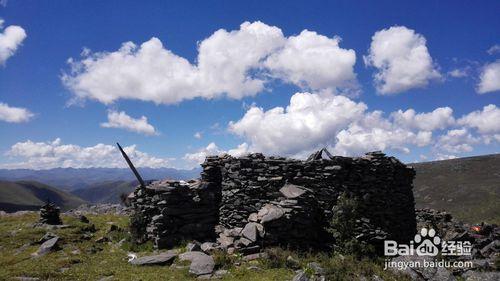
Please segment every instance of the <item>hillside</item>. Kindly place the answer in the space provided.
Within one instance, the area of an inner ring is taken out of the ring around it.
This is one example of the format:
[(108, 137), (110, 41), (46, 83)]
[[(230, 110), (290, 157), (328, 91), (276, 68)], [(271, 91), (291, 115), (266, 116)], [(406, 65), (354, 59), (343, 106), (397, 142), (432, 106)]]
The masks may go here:
[(414, 192), (417, 208), (426, 207), (445, 210), (450, 212), (457, 218), (468, 222), (475, 223), (483, 221), (500, 224), (500, 154), (488, 155), (430, 162), (409, 164), (414, 167), (417, 173), (414, 183)]
[[(118, 181), (131, 181), (136, 180), (132, 172), (127, 168), (57, 168), (53, 169), (41, 170), (19, 169), (0, 169), (0, 180), (12, 181), (25, 180), (36, 181), (68, 191), (84, 188), (105, 182)], [(145, 180), (169, 178), (182, 180), (200, 177), (199, 176), (200, 169), (185, 170), (181, 170), (170, 168), (137, 168)]]
[(112, 181), (110, 182), (106, 182), (95, 184), (85, 188), (75, 190), (71, 192), (73, 194), (91, 203), (120, 203), (120, 195), (124, 193), (128, 194), (133, 191), (138, 184), (137, 181)]
[(47, 199), (61, 207), (64, 210), (74, 208), (86, 202), (75, 196), (47, 185), (32, 181), (18, 181), (16, 182), (0, 181), (0, 209), (9, 212), (21, 210), (37, 210), (45, 203)]

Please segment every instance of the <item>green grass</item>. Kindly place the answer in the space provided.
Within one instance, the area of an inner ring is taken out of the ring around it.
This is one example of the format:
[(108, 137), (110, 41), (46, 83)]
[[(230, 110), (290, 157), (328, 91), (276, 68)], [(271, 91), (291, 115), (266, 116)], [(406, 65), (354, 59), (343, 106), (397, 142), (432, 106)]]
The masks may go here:
[[(127, 229), (128, 217), (123, 216), (105, 215), (87, 216), (96, 227), (96, 231), (90, 240), (83, 240), (82, 236), (87, 225), (80, 222), (75, 218), (63, 215), (63, 222), (70, 227), (62, 229), (48, 230), (61, 237), (61, 250), (46, 255), (38, 258), (33, 258), (29, 255), (40, 247), (35, 242), (46, 233), (46, 229), (31, 227), (38, 219), (38, 214), (26, 214), (21, 216), (0, 217), (0, 275), (0, 280), (10, 280), (16, 276), (38, 277), (43, 280), (97, 280), (103, 277), (113, 275), (115, 280), (190, 280), (197, 280), (188, 273), (188, 269), (176, 269), (169, 266), (157, 266), (141, 267), (128, 264), (127, 259), (127, 253), (132, 250), (140, 256), (151, 254), (152, 247), (150, 243), (138, 246), (127, 242), (120, 246), (117, 241), (128, 237)], [(327, 272), (328, 280), (357, 280), (362, 276), (370, 277), (375, 274), (387, 280), (400, 280), (397, 276), (383, 270), (381, 261), (365, 260), (361, 261), (349, 256), (319, 254), (315, 253), (299, 253), (277, 248), (267, 250), (271, 253), (268, 259), (263, 259), (246, 262), (241, 260), (241, 256), (235, 255), (229, 256), (221, 251), (214, 255), (217, 268), (229, 270), (230, 274), (220, 280), (291, 280), (294, 275), (294, 269), (288, 267), (286, 258), (290, 255), (299, 261), (301, 267), (308, 272), (307, 263), (313, 261), (319, 262)], [(103, 236), (107, 237), (112, 241), (103, 243), (95, 243), (96, 239)], [(124, 230), (109, 232), (111, 222)], [(258, 266), (261, 270), (247, 269), (250, 266)]]

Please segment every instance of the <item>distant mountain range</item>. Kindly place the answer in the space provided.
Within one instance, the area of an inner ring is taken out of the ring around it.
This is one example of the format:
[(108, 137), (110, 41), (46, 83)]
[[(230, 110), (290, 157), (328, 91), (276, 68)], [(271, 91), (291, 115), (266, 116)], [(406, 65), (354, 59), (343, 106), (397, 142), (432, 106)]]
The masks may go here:
[[(414, 183), (414, 192), (417, 209), (425, 207), (449, 211), (455, 217), (461, 220), (472, 223), (483, 221), (500, 224), (500, 154), (409, 164), (415, 168), (417, 174)], [(131, 193), (138, 184), (130, 170), (126, 169), (95, 168), (87, 169), (79, 169), (67, 168), (36, 171), (32, 170), (0, 170), (0, 210), (37, 209), (48, 197), (65, 208), (76, 206), (84, 202), (95, 203), (119, 203), (121, 193)], [(141, 168), (140, 172), (145, 180), (169, 178), (176, 179), (189, 179), (199, 177), (200, 169), (189, 170), (157, 169)]]
[[(124, 168), (83, 168), (79, 169), (73, 168), (56, 168), (54, 169), (40, 170), (18, 169), (0, 169), (0, 180), (11, 181), (27, 180), (40, 182), (64, 190), (71, 191), (85, 188), (109, 182), (114, 182), (125, 181), (130, 182), (136, 180), (131, 170)], [(167, 178), (183, 180), (195, 178), (199, 177), (201, 169), (181, 170), (170, 168), (137, 168), (144, 180), (161, 179)]]
[(121, 203), (120, 194), (128, 194), (132, 192), (139, 183), (136, 181), (111, 181), (109, 182), (105, 182), (92, 185), (85, 188), (74, 190), (70, 193), (82, 199), (91, 203)]
[(38, 182), (28, 181), (18, 181), (14, 182), (0, 181), (0, 210), (11, 212), (21, 210), (37, 210), (48, 200), (58, 205), (64, 210), (67, 210), (76, 207), (86, 202), (78, 197), (50, 186)]

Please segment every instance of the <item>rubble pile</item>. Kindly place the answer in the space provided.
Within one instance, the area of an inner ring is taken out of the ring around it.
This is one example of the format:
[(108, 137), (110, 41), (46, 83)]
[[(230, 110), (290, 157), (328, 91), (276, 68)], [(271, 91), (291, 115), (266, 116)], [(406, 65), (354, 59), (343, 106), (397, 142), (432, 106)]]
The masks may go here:
[(51, 225), (61, 225), (62, 223), (60, 216), (60, 208), (58, 207), (54, 204), (50, 202), (48, 202), (48, 203), (42, 206), (40, 210), (40, 216), (39, 223)]
[(417, 209), (416, 213), (418, 225), (418, 230), (424, 227), (436, 229), (437, 235), (446, 241), (467, 241), (471, 243), (472, 248), (471, 255), (460, 256), (461, 258), (470, 259), (481, 259), (491, 266), (493, 266), (495, 259), (499, 257), (500, 249), (500, 226), (493, 224), (484, 224), (472, 225), (455, 220), (449, 213), (432, 209)]

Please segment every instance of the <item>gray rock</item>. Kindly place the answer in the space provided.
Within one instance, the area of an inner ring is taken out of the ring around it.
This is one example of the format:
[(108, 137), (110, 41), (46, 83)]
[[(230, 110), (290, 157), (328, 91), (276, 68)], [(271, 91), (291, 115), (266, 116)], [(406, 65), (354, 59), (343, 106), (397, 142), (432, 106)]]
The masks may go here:
[(284, 196), (289, 199), (294, 199), (303, 195), (306, 191), (304, 188), (296, 185), (291, 184), (287, 184), (284, 186), (279, 190), (283, 195)]
[(310, 280), (308, 276), (306, 275), (304, 271), (300, 271), (293, 277), (292, 281), (308, 281)]
[(496, 281), (500, 280), (500, 272), (497, 271), (493, 272), (472, 271), (471, 271), (467, 271), (461, 276), (467, 281)]
[(217, 244), (212, 242), (205, 242), (200, 245), (201, 251), (202, 251), (208, 254), (209, 253), (215, 250), (217, 246)]
[(38, 240), (38, 244), (41, 244), (55, 237), (57, 237), (57, 235), (51, 232), (48, 232)]
[(129, 263), (133, 265), (161, 265), (168, 264), (172, 263), (175, 258), (177, 255), (174, 251), (169, 251), (167, 252), (156, 255), (148, 256), (146, 256), (131, 260)]
[(12, 279), (16, 280), (23, 281), (38, 281), (41, 279), (34, 277), (15, 277)]
[(258, 239), (258, 231), (257, 224), (253, 222), (251, 222), (246, 224), (241, 233), (242, 236), (248, 239), (253, 242), (256, 242)]
[(188, 271), (192, 274), (198, 275), (212, 274), (215, 264), (215, 263), (212, 257), (202, 252), (192, 251), (194, 252), (187, 252), (179, 255), (179, 259), (182, 261), (190, 261), (191, 263)]
[(58, 245), (59, 237), (55, 236), (57, 237), (55, 237), (44, 242), (35, 253), (31, 254), (35, 257), (39, 257), (44, 255), (50, 252), (51, 251), (56, 250), (59, 248)]
[(268, 204), (267, 204), (260, 210), (259, 211), (258, 216), (261, 217), (261, 223), (264, 224), (264, 223), (276, 220), (280, 218), (285, 214), (284, 210), (280, 207), (274, 205)]

